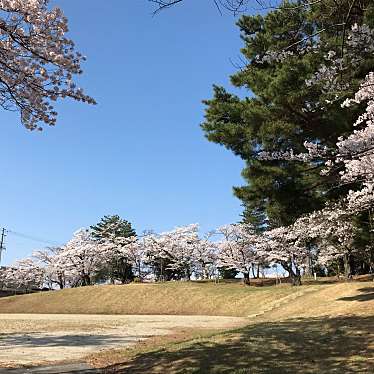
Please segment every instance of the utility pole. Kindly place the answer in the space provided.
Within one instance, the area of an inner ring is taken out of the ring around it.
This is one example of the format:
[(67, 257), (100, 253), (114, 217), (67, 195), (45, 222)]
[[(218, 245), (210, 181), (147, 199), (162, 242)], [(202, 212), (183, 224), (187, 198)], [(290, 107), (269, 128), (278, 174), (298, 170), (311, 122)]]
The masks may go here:
[(3, 227), (1, 231), (0, 248), (0, 264), (1, 262), (2, 252), (6, 249), (4, 245), (4, 243), (6, 235), (6, 229), (4, 228)]

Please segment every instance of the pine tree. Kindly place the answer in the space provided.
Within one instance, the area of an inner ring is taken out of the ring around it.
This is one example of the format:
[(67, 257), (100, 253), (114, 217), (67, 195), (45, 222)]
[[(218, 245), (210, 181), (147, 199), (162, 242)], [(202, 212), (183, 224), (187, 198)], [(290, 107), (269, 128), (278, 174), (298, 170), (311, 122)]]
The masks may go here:
[[(244, 61), (249, 62), (230, 78), (234, 86), (247, 90), (247, 97), (241, 98), (228, 92), (224, 88), (215, 86), (213, 99), (203, 101), (207, 107), (202, 128), (208, 140), (223, 145), (244, 160), (246, 165), (242, 172), (246, 185), (234, 188), (234, 193), (243, 203), (245, 220), (254, 223), (259, 227), (288, 225), (302, 214), (321, 208), (327, 200), (334, 199), (347, 192), (344, 186), (336, 188), (337, 174), (322, 178), (318, 164), (313, 168), (306, 164), (282, 160), (267, 161), (258, 159), (258, 153), (262, 151), (285, 151), (291, 149), (296, 153), (305, 151), (303, 144), (305, 140), (333, 147), (339, 136), (350, 132), (358, 112), (343, 110), (340, 105), (343, 100), (335, 100), (326, 110), (324, 102), (333, 100), (337, 93), (330, 91), (326, 92), (317, 85), (308, 88), (306, 82), (320, 67), (329, 51), (340, 53), (344, 36), (353, 24), (373, 23), (373, 5), (371, 1), (356, 2), (347, 17), (350, 2), (344, 0), (339, 8), (334, 1), (326, 0), (309, 6), (304, 1), (285, 3), (281, 7), (264, 15), (242, 16), (238, 23), (244, 44), (242, 51)], [(353, 69), (347, 69), (342, 79), (350, 82), (350, 88), (343, 92), (339, 92), (339, 99), (350, 96), (373, 65), (373, 59), (363, 58), (360, 64)], [(279, 63), (269, 63), (261, 59), (269, 51), (291, 51), (309, 46), (309, 53), (297, 53)], [(342, 27), (342, 17), (345, 23)]]
[(98, 224), (91, 226), (92, 234), (96, 239), (109, 239), (113, 236), (118, 237), (125, 237), (125, 238), (129, 237), (136, 236), (136, 232), (132, 227), (131, 223), (126, 220), (122, 219), (117, 215), (105, 215)]
[[(95, 239), (100, 240), (108, 240), (114, 242), (114, 238), (127, 238), (136, 236), (136, 232), (132, 227), (131, 223), (126, 220), (122, 219), (117, 215), (105, 215), (98, 224), (91, 226), (92, 234)], [(130, 282), (134, 277), (132, 265), (125, 256), (121, 256), (110, 262), (108, 266), (103, 269), (98, 276), (98, 278), (107, 279), (108, 277), (113, 284), (116, 279), (117, 280), (124, 284)]]

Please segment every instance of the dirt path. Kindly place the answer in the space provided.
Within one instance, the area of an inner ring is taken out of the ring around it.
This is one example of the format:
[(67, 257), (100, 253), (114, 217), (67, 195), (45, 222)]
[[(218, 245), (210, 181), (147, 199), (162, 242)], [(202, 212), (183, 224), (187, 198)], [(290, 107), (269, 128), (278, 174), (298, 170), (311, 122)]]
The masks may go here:
[(178, 316), (94, 315), (8, 314), (0, 314), (0, 367), (14, 367), (22, 365), (31, 365), (62, 361), (76, 361), (91, 353), (106, 349), (128, 346), (148, 337), (169, 334), (173, 329), (188, 328), (198, 328), (217, 329), (234, 327), (245, 323), (245, 319), (233, 317), (189, 316)]

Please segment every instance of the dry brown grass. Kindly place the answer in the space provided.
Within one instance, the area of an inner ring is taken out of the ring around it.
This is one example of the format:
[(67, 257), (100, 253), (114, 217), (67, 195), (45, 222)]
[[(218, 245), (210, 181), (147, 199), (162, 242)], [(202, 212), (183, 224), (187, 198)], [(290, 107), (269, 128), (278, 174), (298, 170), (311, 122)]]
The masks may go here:
[(319, 288), (321, 286), (305, 286), (298, 288), (293, 288), (288, 285), (269, 287), (250, 287), (237, 283), (229, 283), (170, 282), (157, 284), (140, 284), (95, 286), (70, 289), (9, 297), (0, 299), (0, 313), (87, 314), (158, 314), (181, 315), (210, 315), (233, 316), (246, 316), (260, 312), (286, 297), (297, 295), (301, 292), (309, 292)]
[(91, 358), (96, 365), (107, 366), (106, 373), (184, 373), (206, 374), (225, 373), (230, 374), (277, 373), (374, 373), (374, 287), (372, 282), (364, 283), (353, 282), (322, 286), (312, 292), (305, 293), (294, 299), (290, 298), (280, 305), (267, 312), (249, 320), (249, 325), (229, 332), (215, 333), (205, 336), (197, 331), (192, 332), (199, 337), (192, 338), (188, 335), (172, 337), (159, 337), (157, 341), (120, 351), (104, 352)]
[(133, 353), (125, 362), (107, 368), (105, 373), (141, 374), (148, 373), (188, 374), (189, 373), (210, 374), (227, 373), (225, 374), (280, 373), (326, 374), (335, 373), (374, 373), (374, 317), (349, 316), (328, 318), (314, 317), (275, 322), (264, 322), (253, 324), (237, 330), (206, 337), (196, 338), (186, 342), (168, 343), (156, 349), (146, 352)]
[(163, 335), (153, 336), (145, 340), (139, 342), (135, 345), (129, 346), (125, 348), (108, 350), (95, 353), (86, 357), (86, 361), (96, 368), (101, 368), (109, 370), (109, 367), (117, 368), (119, 364), (133, 360), (139, 356), (157, 350), (165, 350), (173, 346), (179, 346), (186, 342), (213, 337), (214, 335), (224, 331), (221, 329), (217, 329), (213, 330), (205, 328), (185, 328), (183, 329), (177, 328), (167, 335)]

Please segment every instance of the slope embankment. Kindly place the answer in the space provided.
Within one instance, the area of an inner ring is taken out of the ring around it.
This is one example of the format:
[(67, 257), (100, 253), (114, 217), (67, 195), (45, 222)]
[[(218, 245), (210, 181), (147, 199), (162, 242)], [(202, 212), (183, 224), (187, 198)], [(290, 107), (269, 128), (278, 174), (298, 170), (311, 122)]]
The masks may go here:
[(248, 316), (273, 307), (273, 303), (277, 303), (286, 298), (295, 297), (318, 290), (322, 286), (305, 286), (297, 288), (286, 285), (267, 287), (250, 287), (237, 283), (222, 283), (218, 284), (194, 282), (168, 282), (170, 283), (150, 284), (111, 285), (86, 287), (8, 297), (0, 299), (0, 313), (87, 314), (153, 314), (188, 315)]
[(334, 315), (364, 313), (368, 310), (374, 310), (374, 284), (370, 282), (360, 282), (306, 285), (299, 287), (293, 287), (286, 285), (267, 287), (250, 287), (235, 283), (170, 282), (157, 284), (142, 284), (94, 286), (8, 297), (0, 299), (0, 313), (84, 314), (138, 314), (235, 316), (259, 318), (264, 317), (268, 318), (281, 319), (293, 317), (317, 316), (329, 314)]

